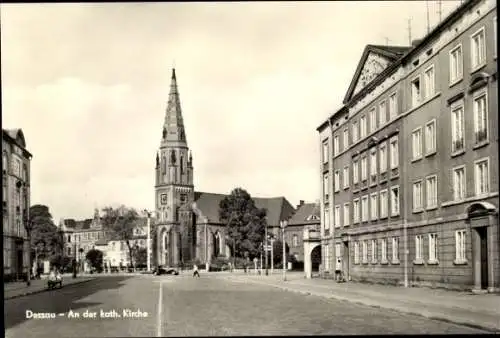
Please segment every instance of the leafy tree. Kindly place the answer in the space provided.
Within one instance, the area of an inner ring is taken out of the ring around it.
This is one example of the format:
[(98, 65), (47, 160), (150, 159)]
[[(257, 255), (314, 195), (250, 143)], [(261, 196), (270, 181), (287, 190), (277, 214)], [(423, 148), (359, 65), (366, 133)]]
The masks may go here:
[(31, 232), (31, 241), (30, 241), (32, 250), (36, 250), (39, 257), (48, 259), (57, 254), (62, 255), (64, 247), (64, 242), (61, 231), (60, 233), (57, 227), (54, 223), (48, 207), (44, 205), (37, 204), (30, 207), (29, 216), (29, 221), (32, 227)]
[(137, 265), (146, 265), (147, 263), (147, 249), (142, 247), (136, 247), (133, 254), (135, 263)]
[(132, 245), (133, 231), (139, 218), (139, 215), (135, 209), (122, 206), (118, 208), (107, 207), (103, 209), (103, 215), (102, 219), (104, 227), (115, 234), (118, 240), (125, 242), (128, 248), (129, 260), (131, 263), (133, 260), (133, 243)]
[(233, 255), (236, 257), (241, 257), (247, 251), (250, 259), (259, 255), (259, 246), (264, 237), (266, 221), (266, 209), (260, 209), (255, 206), (255, 203), (248, 192), (241, 188), (236, 188), (219, 203), (219, 218), (226, 226), (226, 232), (229, 238), (229, 244), (233, 249)]
[(86, 256), (86, 260), (90, 263), (90, 265), (94, 268), (99, 272), (101, 272), (103, 268), (103, 252), (97, 249), (92, 249), (87, 252)]
[[(282, 240), (278, 239), (273, 242), (273, 257), (274, 263), (281, 262), (283, 261), (283, 251)], [(290, 251), (289, 247), (287, 243), (285, 243), (285, 253), (287, 257), (287, 261), (288, 260), (289, 252)]]

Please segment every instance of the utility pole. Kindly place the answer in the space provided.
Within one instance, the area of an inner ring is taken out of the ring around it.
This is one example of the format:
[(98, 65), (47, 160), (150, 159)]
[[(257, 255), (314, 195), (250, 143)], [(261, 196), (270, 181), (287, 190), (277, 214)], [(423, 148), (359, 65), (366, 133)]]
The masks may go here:
[(265, 263), (265, 271), (266, 277), (268, 274), (268, 252), (267, 248), (268, 244), (267, 225), (267, 218), (266, 216), (265, 223), (265, 232), (264, 243)]

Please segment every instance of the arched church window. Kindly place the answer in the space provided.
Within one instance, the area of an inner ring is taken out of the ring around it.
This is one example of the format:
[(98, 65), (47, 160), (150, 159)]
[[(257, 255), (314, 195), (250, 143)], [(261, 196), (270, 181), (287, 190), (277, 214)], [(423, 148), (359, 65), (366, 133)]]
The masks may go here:
[(24, 164), (23, 167), (22, 177), (25, 182), (28, 182), (29, 181), (28, 172), (26, 164)]
[(166, 128), (163, 128), (162, 135), (162, 137), (164, 140), (167, 134), (167, 132)]
[(171, 163), (174, 164), (176, 163), (176, 157), (175, 152), (173, 149), (171, 152)]
[(164, 155), (162, 158), (162, 168), (163, 174), (165, 174), (167, 170), (167, 167), (166, 158)]
[(184, 169), (183, 156), (181, 156), (180, 159), (180, 173), (183, 174)]

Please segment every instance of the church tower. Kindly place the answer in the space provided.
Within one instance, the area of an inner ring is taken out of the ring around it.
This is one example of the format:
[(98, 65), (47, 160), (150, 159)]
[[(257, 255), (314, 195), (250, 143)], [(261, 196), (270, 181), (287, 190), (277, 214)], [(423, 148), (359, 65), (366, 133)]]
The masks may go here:
[(161, 265), (174, 266), (194, 258), (192, 245), (194, 233), (193, 228), (193, 215), (191, 211), (191, 207), (194, 197), (192, 157), (188, 147), (177, 84), (175, 69), (172, 69), (170, 89), (161, 138), (159, 150), (156, 155), (155, 178), (155, 198), (157, 237), (157, 263)]

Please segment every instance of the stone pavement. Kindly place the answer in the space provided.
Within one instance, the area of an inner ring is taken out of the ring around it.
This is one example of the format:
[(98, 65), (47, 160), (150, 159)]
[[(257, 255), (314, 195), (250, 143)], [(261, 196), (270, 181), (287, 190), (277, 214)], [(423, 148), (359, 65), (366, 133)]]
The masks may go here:
[[(48, 290), (46, 278), (31, 280), (31, 285), (28, 287), (25, 282), (18, 282), (4, 283), (4, 300), (15, 298), (36, 293), (42, 292)], [(63, 274), (63, 288), (68, 285), (77, 284), (90, 281), (96, 278), (83, 276), (79, 276), (75, 279), (72, 278), (71, 274)]]
[(270, 276), (250, 274), (225, 275), (225, 277), (237, 282), (249, 282), (263, 284), (295, 292), (323, 297), (348, 301), (379, 308), (393, 309), (402, 312), (455, 323), (488, 330), (500, 333), (500, 294), (473, 294), (469, 292), (459, 292), (440, 289), (418, 288), (408, 288), (351, 282), (339, 283), (332, 280), (315, 278), (311, 279), (305, 279), (303, 273), (287, 273), (287, 281), (283, 282), (281, 274), (276, 271)]

